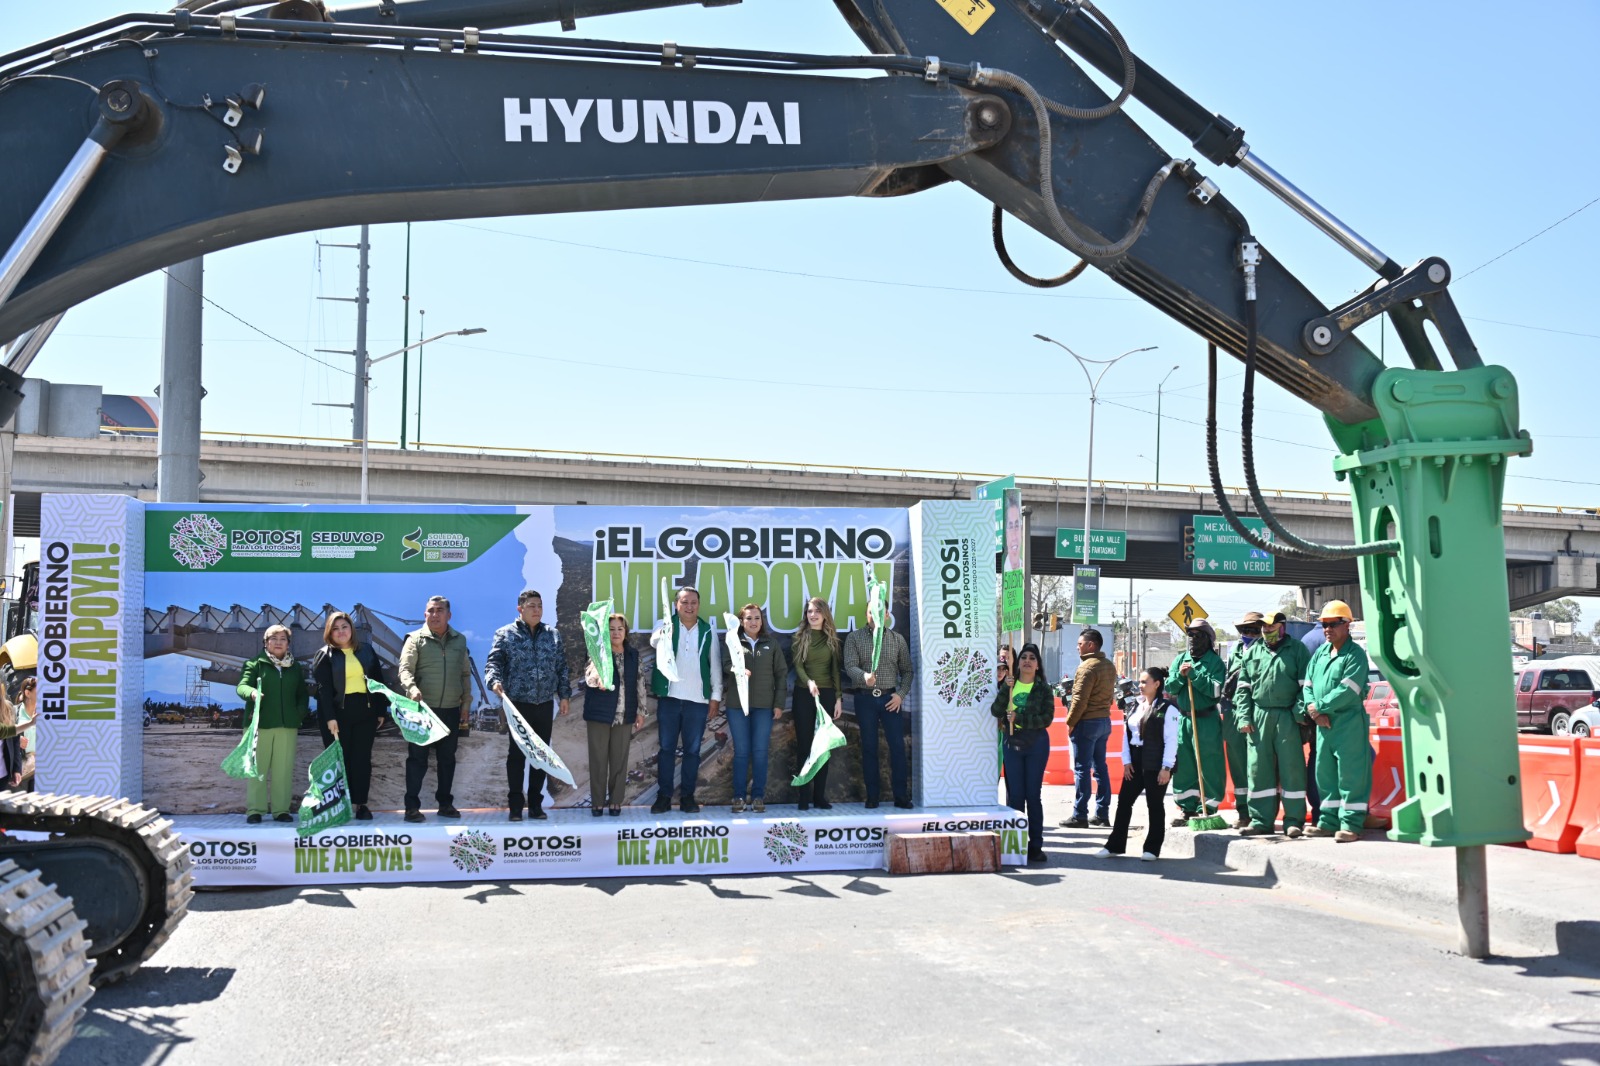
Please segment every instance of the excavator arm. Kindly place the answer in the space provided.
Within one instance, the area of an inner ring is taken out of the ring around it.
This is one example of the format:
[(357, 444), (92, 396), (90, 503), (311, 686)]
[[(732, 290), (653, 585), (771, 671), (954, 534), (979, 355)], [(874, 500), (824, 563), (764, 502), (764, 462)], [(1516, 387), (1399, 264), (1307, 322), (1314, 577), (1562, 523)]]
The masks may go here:
[[(1370, 650), (1402, 700), (1409, 799), (1395, 814), (1396, 838), (1461, 847), (1463, 884), (1482, 876), (1482, 843), (1524, 839), (1510, 686), (1500, 505), (1506, 457), (1529, 452), (1511, 373), (1483, 363), (1448, 294), (1449, 264), (1431, 257), (1404, 268), (1260, 159), (1236, 125), (1199, 105), (1137, 56), (1102, 12), (1083, 0), (834, 0), (871, 54), (831, 56), (495, 33), (497, 27), (675, 5), (693, 0), (381, 0), (331, 12), (310, 0), (293, 0), (241, 14), (238, 0), (192, 0), (170, 15), (133, 15), (0, 58), (0, 152), (8, 194), (0, 208), (0, 340), (15, 336), (114, 284), (209, 251), (310, 228), (363, 223), (811, 197), (902, 195), (955, 180), (1108, 274), (1116, 282), (1245, 362), (1245, 470), (1258, 510), (1278, 534), (1270, 550), (1360, 558)], [(1258, 372), (1324, 413), (1356, 502), (1353, 546), (1301, 542), (1276, 522), (1255, 484), (1249, 417)], [(1278, 262), (1220, 190), (1216, 175), (1235, 169), (1263, 184), (1375, 274), (1371, 287), (1336, 307), (1325, 305)], [(1390, 317), (1414, 368), (1387, 368), (1352, 332), (1378, 314)], [(1184, 136), (1201, 162), (1171, 155), (1121, 108), (1131, 96)], [(1214, 427), (1209, 448), (1219, 507), (1252, 540), (1219, 487)], [(1119, 85), (1109, 98), (1089, 72), (1096, 69)], [(1422, 327), (1430, 320), (1444, 345), (1438, 353)]]

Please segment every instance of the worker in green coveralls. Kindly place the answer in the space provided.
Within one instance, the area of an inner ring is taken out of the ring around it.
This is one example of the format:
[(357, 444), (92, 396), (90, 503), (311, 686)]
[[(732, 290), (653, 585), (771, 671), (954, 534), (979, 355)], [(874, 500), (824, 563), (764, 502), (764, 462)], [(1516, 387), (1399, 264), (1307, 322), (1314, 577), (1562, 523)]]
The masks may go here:
[[(1225, 675), (1224, 664), (1215, 649), (1215, 633), (1208, 621), (1199, 618), (1188, 625), (1186, 650), (1174, 659), (1164, 690), (1181, 712), (1178, 754), (1172, 777), (1173, 797), (1182, 813), (1172, 824), (1181, 827), (1191, 818), (1216, 813), (1223, 795), (1225, 769), (1218, 704)], [(1205, 810), (1201, 812), (1201, 777), (1196, 765), (1196, 748), (1203, 766)], [(1193, 706), (1189, 703), (1192, 690)]]
[(1356, 841), (1365, 823), (1371, 788), (1371, 761), (1367, 717), (1364, 700), (1370, 666), (1365, 650), (1350, 638), (1352, 614), (1345, 601), (1331, 600), (1324, 607), (1319, 618), (1327, 641), (1311, 657), (1307, 672), (1307, 684), (1302, 690), (1304, 714), (1319, 727), (1315, 773), (1321, 804), (1318, 824), (1307, 829), (1307, 836), (1332, 836), (1340, 843)]
[(1221, 735), (1227, 762), (1227, 783), (1231, 782), (1235, 797), (1235, 828), (1242, 829), (1250, 824), (1246, 805), (1248, 753), (1248, 719), (1238, 713), (1237, 693), (1244, 663), (1260, 640), (1263, 614), (1251, 610), (1236, 624), (1239, 640), (1226, 662), (1226, 674), (1219, 706), (1221, 721)]
[(1274, 833), (1281, 799), (1284, 833), (1293, 839), (1302, 836), (1306, 819), (1305, 763), (1300, 730), (1301, 698), (1311, 654), (1301, 642), (1287, 637), (1284, 614), (1276, 611), (1260, 616), (1261, 639), (1252, 644), (1243, 662), (1234, 702), (1235, 719), (1248, 742), (1248, 797), (1238, 805), (1248, 815), (1249, 825), (1241, 830), (1241, 836), (1268, 835)]

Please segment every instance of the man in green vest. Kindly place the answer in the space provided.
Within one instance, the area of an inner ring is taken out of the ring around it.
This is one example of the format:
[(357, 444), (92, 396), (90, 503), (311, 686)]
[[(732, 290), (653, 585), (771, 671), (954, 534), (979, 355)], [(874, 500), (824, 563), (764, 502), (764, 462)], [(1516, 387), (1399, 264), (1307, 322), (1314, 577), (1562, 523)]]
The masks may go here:
[(652, 666), (651, 691), (656, 698), (660, 749), (658, 756), (658, 794), (650, 811), (659, 815), (671, 810), (676, 751), (682, 745), (682, 773), (679, 783), (680, 809), (685, 813), (696, 813), (701, 808), (695, 798), (701, 746), (709, 718), (717, 712), (722, 696), (722, 670), (719, 643), (709, 624), (698, 616), (700, 598), (697, 589), (687, 585), (678, 591), (674, 613), (657, 626), (650, 639), (659, 659), (662, 646), (674, 648), (678, 678), (674, 681)]

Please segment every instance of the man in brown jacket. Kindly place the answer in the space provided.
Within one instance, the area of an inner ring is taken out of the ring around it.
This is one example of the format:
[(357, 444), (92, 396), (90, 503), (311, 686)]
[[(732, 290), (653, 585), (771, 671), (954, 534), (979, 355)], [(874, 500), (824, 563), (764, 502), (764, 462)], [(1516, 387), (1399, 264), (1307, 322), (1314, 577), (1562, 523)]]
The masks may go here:
[[(1111, 730), (1110, 707), (1116, 691), (1117, 671), (1102, 652), (1103, 637), (1097, 630), (1090, 628), (1080, 632), (1077, 643), (1080, 662), (1074, 678), (1067, 722), (1071, 737), (1076, 787), (1073, 816), (1060, 824), (1068, 828), (1086, 828), (1090, 826), (1109, 826), (1110, 802), (1113, 790), (1106, 759), (1107, 744)], [(1088, 814), (1091, 786), (1091, 772), (1098, 781), (1095, 817), (1090, 821)]]

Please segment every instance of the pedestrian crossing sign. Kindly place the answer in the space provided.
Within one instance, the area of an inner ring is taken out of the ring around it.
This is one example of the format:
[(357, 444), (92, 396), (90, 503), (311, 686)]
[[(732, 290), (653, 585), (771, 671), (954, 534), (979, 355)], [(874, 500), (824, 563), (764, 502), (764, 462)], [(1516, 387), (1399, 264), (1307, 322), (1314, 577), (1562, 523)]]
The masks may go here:
[(1192, 596), (1186, 594), (1169, 613), (1168, 617), (1182, 629), (1186, 630), (1193, 621), (1207, 618), (1208, 614)]

